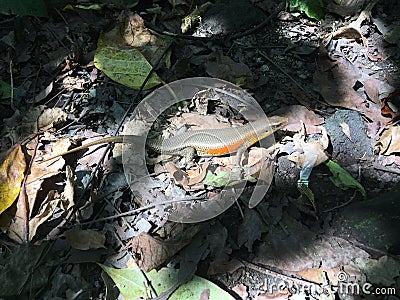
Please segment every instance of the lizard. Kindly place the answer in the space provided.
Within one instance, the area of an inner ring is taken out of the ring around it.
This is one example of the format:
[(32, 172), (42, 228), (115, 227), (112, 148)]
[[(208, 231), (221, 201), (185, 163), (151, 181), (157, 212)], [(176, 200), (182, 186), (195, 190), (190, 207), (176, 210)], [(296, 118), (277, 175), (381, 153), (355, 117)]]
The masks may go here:
[[(281, 129), (288, 123), (288, 118), (279, 116), (273, 116), (268, 118), (269, 123), (264, 119), (253, 121), (241, 126), (235, 127), (216, 129), (204, 129), (187, 131), (165, 139), (146, 139), (146, 145), (155, 152), (170, 155), (177, 155), (184, 156), (187, 162), (196, 156), (221, 156), (237, 152), (235, 164), (240, 165), (241, 158), (243, 153), (248, 147)], [(120, 143), (129, 142), (129, 135), (118, 135), (116, 136), (106, 137), (83, 145), (51, 157), (43, 161), (46, 161), (78, 151), (97, 145), (108, 143)]]

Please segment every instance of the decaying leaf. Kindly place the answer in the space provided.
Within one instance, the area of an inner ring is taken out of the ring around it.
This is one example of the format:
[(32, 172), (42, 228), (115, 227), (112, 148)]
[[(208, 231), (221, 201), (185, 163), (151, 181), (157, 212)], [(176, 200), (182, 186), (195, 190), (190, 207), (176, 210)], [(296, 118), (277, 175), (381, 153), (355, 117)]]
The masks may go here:
[(364, 4), (366, 0), (339, 0), (335, 1), (329, 1), (328, 5), (327, 6), (327, 10), (336, 14), (338, 14), (342, 16), (349, 16), (353, 15), (359, 11), (360, 11)]
[(38, 121), (38, 125), (39, 129), (44, 131), (53, 128), (57, 125), (65, 122), (67, 118), (67, 114), (60, 108), (49, 108), (51, 109), (47, 109), (39, 116)]
[(396, 284), (396, 279), (399, 275), (400, 264), (395, 258), (385, 255), (377, 259), (366, 258), (364, 257), (356, 258), (352, 264), (355, 267), (359, 269), (366, 274), (368, 282), (374, 285), (379, 286), (392, 286)]
[(238, 245), (240, 246), (245, 245), (250, 253), (252, 251), (253, 244), (256, 240), (261, 238), (261, 234), (269, 230), (268, 228), (257, 211), (253, 209), (248, 209), (246, 208), (244, 216), (244, 221), (239, 225), (238, 234)]
[(321, 128), (318, 126), (324, 123), (324, 118), (317, 117), (315, 113), (304, 106), (300, 105), (290, 105), (292, 106), (285, 107), (274, 112), (274, 115), (284, 116), (288, 118), (288, 124), (284, 128), (284, 129), (292, 132), (296, 132), (300, 130), (301, 126), (301, 121), (305, 125), (307, 134), (321, 133)]
[(203, 163), (205, 164), (201, 164), (198, 169), (192, 170), (188, 170), (187, 173), (189, 177), (188, 179), (189, 179), (188, 185), (191, 186), (202, 182), (202, 181), (205, 177), (207, 173), (207, 170), (210, 164), (208, 163)]
[(33, 109), (29, 110), (29, 114), (22, 111), (16, 110), (11, 118), (4, 119), (4, 130), (6, 130), (7, 134), (10, 138), (13, 144), (17, 144), (19, 141), (23, 140), (34, 132), (37, 132), (38, 126), (37, 120), (44, 110), (44, 106), (35, 106)]
[(367, 252), (353, 245), (344, 239), (332, 236), (328, 237), (319, 236), (314, 232), (297, 220), (285, 213), (284, 213), (280, 223), (269, 228), (268, 233), (263, 235), (263, 242), (257, 249), (256, 257), (254, 261), (266, 265), (293, 272), (300, 272), (308, 269), (319, 268), (327, 270), (350, 264), (353, 259), (369, 257)]
[[(94, 60), (95, 66), (101, 70), (112, 79), (131, 88), (139, 89), (145, 79), (156, 61), (165, 48), (167, 41), (152, 35), (147, 28), (145, 28), (143, 19), (137, 14), (129, 12), (121, 13), (120, 20), (120, 24), (111, 31), (100, 36)], [(160, 84), (161, 80), (156, 73), (153, 73), (143, 89), (149, 89)], [(168, 68), (170, 66), (169, 55), (168, 54), (164, 60)]]
[(400, 27), (393, 24), (391, 27), (391, 30), (386, 34), (385, 34), (384, 38), (388, 43), (392, 44), (396, 44), (400, 39)]
[(169, 173), (175, 181), (175, 182), (180, 184), (183, 186), (187, 186), (188, 184), (188, 179), (187, 174), (173, 163), (172, 162), (168, 162), (165, 164), (165, 168)]
[(1, 94), (0, 98), (3, 99), (5, 99), (10, 98), (11, 94), (11, 85), (6, 82), (0, 80), (0, 90)]
[[(43, 190), (42, 185), (45, 179), (58, 174), (64, 165), (64, 160), (60, 158), (45, 162), (40, 162), (41, 157), (37, 152), (34, 162), (31, 166), (30, 173), (27, 177), (27, 180), (25, 186), (25, 196), (29, 205), (29, 211), (33, 214), (35, 205), (43, 208), (42, 205), (47, 206), (46, 202), (42, 199), (38, 199), (44, 202), (37, 203), (37, 195)], [(14, 222), (10, 224), (8, 233), (10, 238), (18, 242), (21, 242), (21, 238), (24, 234), (24, 227), (23, 225), (25, 213), (23, 206), (17, 204), (17, 209)], [(51, 217), (51, 213), (44, 208), (37, 216), (31, 216), (32, 225), (29, 226), (29, 236), (31, 240), (34, 237), (38, 226), (41, 224), (43, 219), (48, 219)], [(70, 143), (69, 139), (60, 139), (53, 145), (54, 153), (64, 152), (71, 143)], [(28, 154), (33, 155), (34, 153), (33, 149), (35, 148), (37, 141), (33, 140), (26, 145)], [(53, 191), (50, 191), (46, 198), (50, 201), (53, 199)], [(47, 153), (42, 157), (46, 158), (51, 156), (53, 154)]]
[(31, 238), (35, 237), (38, 229), (40, 225), (44, 223), (52, 217), (56, 209), (56, 208), (60, 206), (61, 199), (55, 199), (55, 191), (50, 191), (44, 200), (43, 203), (40, 208), (38, 213), (33, 217), (31, 218), (29, 222), (30, 236)]
[(232, 290), (236, 293), (244, 300), (248, 299), (248, 297), (249, 295), (247, 286), (243, 285), (244, 284), (240, 284), (233, 287)]
[(351, 137), (350, 128), (348, 124), (343, 122), (344, 123), (340, 123), (340, 125), (344, 134), (352, 141)]
[(394, 153), (400, 153), (400, 126), (390, 126), (383, 134), (379, 141), (375, 146), (375, 147), (379, 148), (379, 150), (380, 154), (389, 155), (393, 154)]
[(38, 288), (39, 285), (44, 283), (36, 279), (46, 278), (50, 271), (49, 265), (47, 268), (44, 263), (39, 266), (39, 263), (43, 257), (43, 253), (47, 246), (44, 242), (42, 244), (38, 246), (30, 245), (23, 245), (13, 248), (7, 259), (3, 262), (0, 274), (0, 297), (5, 298), (21, 298), (21, 293), (26, 285), (27, 282), (29, 282), (28, 288), (33, 289)]
[[(361, 39), (365, 48), (366, 46), (367, 48), (368, 44), (367, 39), (363, 36), (359, 28), (356, 28), (351, 26), (348, 26), (340, 28), (338, 30), (328, 35), (331, 37), (335, 39), (343, 38), (352, 39)], [(327, 37), (324, 38), (327, 39)]]
[[(26, 190), (30, 205), (30, 210), (32, 211), (34, 204), (35, 206), (37, 193), (40, 191), (42, 183), (45, 179), (53, 176), (59, 173), (63, 167), (65, 163), (63, 159), (59, 157), (45, 162), (40, 162), (39, 155), (37, 155), (31, 169), (27, 179)], [(69, 139), (66, 138), (57, 140), (52, 146), (52, 153), (47, 153), (41, 158), (45, 159), (66, 151), (71, 144)], [(27, 144), (29, 148), (33, 149), (34, 146), (33, 143), (31, 145)], [(28, 153), (32, 154), (32, 150), (28, 150)]]
[(74, 175), (72, 170), (70, 166), (68, 164), (66, 167), (66, 183), (65, 188), (63, 192), (64, 201), (69, 204), (66, 206), (67, 210), (73, 207), (74, 205)]
[(300, 133), (296, 133), (293, 137), (294, 149), (298, 149), (298, 151), (294, 151), (289, 155), (288, 159), (296, 163), (298, 166), (303, 167), (305, 162), (311, 157), (315, 157), (314, 163), (312, 168), (320, 164), (328, 159), (325, 151), (328, 147), (329, 143), (329, 139), (325, 128), (320, 125), (320, 129), (322, 132), (322, 137), (317, 140), (311, 140), (305, 143), (305, 133), (304, 128)]
[(51, 82), (48, 86), (37, 95), (36, 95), (34, 99), (34, 103), (38, 103), (40, 102), (48, 96), (51, 92), (53, 88), (53, 82)]
[[(379, 104), (367, 100), (367, 97), (360, 95), (354, 88), (358, 81), (362, 83), (366, 80), (370, 78), (367, 74), (363, 74), (359, 69), (343, 58), (338, 58), (334, 63), (326, 58), (321, 58), (320, 63), (323, 69), (315, 72), (313, 78), (313, 82), (317, 91), (321, 94), (324, 99), (329, 105), (343, 107), (350, 109), (356, 110), (363, 114), (372, 120), (376, 122), (386, 123), (384, 118), (381, 114), (381, 110)], [(389, 87), (382, 83), (379, 87), (379, 94), (383, 94)]]
[(13, 204), (17, 198), (19, 194), (22, 182), (24, 178), (24, 174), (26, 166), (25, 158), (20, 145), (16, 145), (11, 151), (8, 155), (5, 160), (0, 167), (0, 214)]
[(199, 232), (199, 226), (192, 226), (178, 233), (172, 238), (165, 240), (160, 239), (143, 232), (138, 236), (135, 237), (130, 240), (126, 247), (131, 248), (136, 257), (139, 267), (147, 272), (159, 266), (174, 255), (185, 246), (189, 243), (193, 236)]
[[(128, 11), (123, 11), (119, 17), (120, 23), (115, 29), (105, 34), (106, 40), (115, 41), (117, 46), (124, 44), (135, 48), (140, 51), (149, 62), (153, 65), (161, 55), (165, 48), (168, 42), (164, 39), (150, 33), (150, 31), (144, 26), (144, 21), (139, 14)], [(168, 69), (171, 65), (170, 58), (170, 54), (164, 55), (163, 61)]]
[(87, 250), (92, 249), (105, 248), (105, 240), (106, 242), (105, 232), (102, 232), (90, 229), (85, 230), (70, 230), (65, 232), (64, 235), (72, 248), (80, 250)]
[[(41, 186), (45, 178), (57, 175), (64, 164), (62, 159), (52, 163), (48, 162), (42, 164), (35, 160), (30, 169), (30, 173), (27, 178), (24, 191), (27, 198), (27, 202), (29, 203), (29, 211), (32, 212), (35, 205), (38, 192), (41, 191)], [(26, 213), (24, 208), (17, 204), (14, 221), (9, 225), (8, 232), (10, 238), (18, 242), (22, 242), (21, 237), (24, 236), (24, 228), (23, 224)], [(35, 236), (37, 226), (40, 226), (41, 220), (50, 218), (49, 213), (45, 211), (42, 211), (43, 216), (37, 215), (37, 218), (32, 216), (29, 235), (31, 239)], [(33, 140), (27, 144), (28, 154), (33, 155), (36, 142), (37, 141)], [(23, 171), (20, 171), (20, 176), (23, 176)], [(48, 198), (52, 198), (52, 196), (48, 194)], [(14, 162), (19, 161), (16, 158)], [(35, 159), (39, 157), (37, 154)], [(42, 206), (42, 203), (38, 204)]]
[(382, 115), (389, 116), (394, 120), (400, 117), (400, 88), (398, 88), (383, 99), (382, 100), (382, 105), (381, 112), (382, 110)]
[(248, 66), (243, 63), (238, 63), (232, 60), (229, 56), (225, 56), (221, 51), (217, 51), (210, 54), (205, 65), (206, 71), (210, 76), (226, 80), (240, 86), (254, 87), (254, 82), (253, 75), (251, 71)]
[(244, 267), (243, 263), (237, 259), (234, 258), (228, 261), (212, 261), (207, 272), (208, 275), (223, 274), (229, 273), (230, 274), (234, 273), (234, 272), (240, 268)]

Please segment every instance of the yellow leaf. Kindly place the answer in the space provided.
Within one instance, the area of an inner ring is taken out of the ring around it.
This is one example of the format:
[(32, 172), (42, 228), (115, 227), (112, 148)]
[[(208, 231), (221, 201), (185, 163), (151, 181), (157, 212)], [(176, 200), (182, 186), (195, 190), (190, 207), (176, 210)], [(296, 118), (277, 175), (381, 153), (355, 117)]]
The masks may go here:
[(17, 198), (19, 194), (22, 182), (24, 178), (24, 174), (26, 167), (25, 158), (20, 145), (16, 145), (12, 150), (4, 161), (0, 167), (0, 214), (12, 205)]

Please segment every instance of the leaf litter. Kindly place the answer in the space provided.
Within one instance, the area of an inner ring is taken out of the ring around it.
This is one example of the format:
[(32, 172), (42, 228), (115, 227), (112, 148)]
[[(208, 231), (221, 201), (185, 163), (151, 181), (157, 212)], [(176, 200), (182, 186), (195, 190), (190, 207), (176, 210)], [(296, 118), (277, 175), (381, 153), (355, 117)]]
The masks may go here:
[[(320, 162), (329, 158), (340, 163), (334, 170), (341, 186), (357, 187), (366, 196), (382, 191), (399, 181), (397, 177), (369, 167), (373, 162), (398, 170), (397, 104), (394, 98), (388, 97), (399, 85), (377, 65), (387, 64), (385, 52), (394, 50), (380, 44), (381, 39), (392, 41), (396, 35), (379, 32), (370, 35), (361, 27), (349, 32), (347, 20), (338, 20), (344, 29), (323, 47), (315, 43), (316, 30), (324, 30), (326, 19), (317, 24), (293, 13), (288, 20), (301, 20), (298, 24), (291, 21), (281, 24), (284, 38), (291, 36), (294, 50), (279, 48), (279, 39), (267, 40), (278, 33), (269, 28), (268, 34), (246, 36), (233, 42), (228, 51), (217, 45), (195, 42), (184, 43), (168, 52), (147, 89), (163, 80), (183, 78), (201, 74), (223, 78), (251, 89), (270, 115), (281, 114), (290, 119), (275, 148), (269, 150), (253, 147), (245, 161), (250, 165), (249, 176), (256, 179), (263, 158), (278, 156), (276, 179), (279, 183), (283, 159), (289, 167), (284, 170), (289, 179), (281, 192), (277, 184), (268, 192), (267, 199), (251, 211), (241, 199), (228, 212), (206, 223), (201, 229), (172, 224), (163, 218), (161, 202), (167, 201), (166, 193), (182, 199), (188, 192), (204, 192), (211, 198), (218, 194), (204, 183), (209, 171), (214, 173), (210, 186), (224, 179), (224, 172), (231, 172), (232, 161), (226, 158), (201, 161), (197, 167), (185, 170), (180, 162), (169, 165), (168, 172), (155, 164), (153, 173), (159, 180), (141, 200), (131, 197), (120, 166), (116, 163), (118, 155), (108, 156), (94, 182), (90, 182), (90, 171), (97, 168), (102, 154), (90, 148), (84, 159), (76, 155), (39, 164), (40, 160), (70, 148), (71, 140), (49, 132), (59, 129), (70, 137), (81, 136), (80, 140), (112, 132), (135, 92), (114, 84), (92, 65), (97, 43), (97, 58), (119, 57), (124, 64), (132, 60), (121, 54), (126, 46), (135, 46), (136, 69), (126, 68), (125, 74), (138, 76), (127, 80), (137, 89), (167, 44), (164, 39), (147, 28), (147, 22), (159, 25), (169, 32), (180, 29), (182, 19), (195, 9), (183, 0), (156, 4), (147, 10), (147, 15), (113, 13), (119, 16), (117, 28), (103, 35), (115, 49), (104, 53), (100, 41), (93, 37), (92, 29), (99, 33), (105, 20), (99, 20), (101, 11), (92, 12), (93, 6), (60, 12), (66, 20), (60, 23), (52, 21), (52, 29), (42, 27), (39, 20), (31, 20), (24, 25), (34, 33), (22, 43), (18, 40), (15, 48), (18, 55), (14, 84), (20, 90), (13, 102), (20, 104), (17, 111), (5, 112), (2, 151), (40, 129), (47, 131), (40, 139), (21, 145), (27, 159), (34, 155), (34, 163), (18, 169), (15, 193), (9, 198), (15, 198), (22, 181), (22, 168), (28, 174), (24, 190), (30, 206), (29, 233), (33, 241), (55, 240), (61, 257), (70, 246), (61, 240), (66, 224), (70, 232), (82, 232), (71, 245), (87, 253), (98, 247), (113, 248), (122, 253), (126, 247), (143, 269), (160, 268), (148, 282), (138, 273), (130, 274), (133, 258), (129, 263), (109, 260), (119, 271), (102, 266), (109, 272), (121, 272), (128, 277), (113, 277), (122, 294), (129, 299), (127, 287), (135, 281), (141, 295), (147, 297), (151, 288), (166, 273), (172, 284), (161, 289), (163, 297), (180, 295), (178, 283), (188, 282), (190, 291), (196, 291), (197, 298), (231, 297), (207, 280), (200, 278), (199, 290), (192, 286), (199, 279), (189, 280), (196, 271), (209, 279), (218, 280), (243, 297), (262, 299), (277, 294), (266, 294), (262, 283), (267, 279), (288, 278), (285, 274), (296, 274), (299, 283), (337, 284), (337, 274), (344, 270), (350, 278), (398, 288), (398, 262), (385, 254), (378, 258), (362, 247), (334, 234), (335, 228), (328, 223), (342, 212), (338, 207), (364, 201), (336, 187), (329, 181), (330, 173)], [(91, 287), (80, 278), (91, 278), (79, 264), (72, 263), (72, 269), (58, 269), (53, 276), (41, 276), (46, 282), (31, 282), (30, 288), (48, 297), (72, 295), (79, 290)], [(215, 110), (214, 120), (201, 114), (209, 111), (208, 102), (194, 102), (179, 112), (176, 121), (182, 125), (215, 127), (216, 123), (227, 126), (238, 121), (231, 118), (229, 106), (221, 105)], [(316, 200), (313, 214), (304, 213), (306, 202), (295, 189), (301, 167), (312, 152), (318, 154), (308, 181)], [(20, 269), (26, 274), (14, 282), (12, 296), (22, 292), (32, 264), (37, 264), (47, 273), (49, 266), (38, 261), (36, 254), (30, 265), (20, 266), (23, 246), (17, 246), (12, 260), (7, 261), (11, 254), (1, 252), (3, 270)], [(269, 55), (304, 86), (310, 95), (301, 98), (293, 92), (285, 77), (268, 64), (252, 49), (272, 43), (278, 47), (267, 50)], [(153, 208), (139, 210), (130, 216), (93, 225), (95, 229), (79, 230), (76, 221), (87, 221), (97, 214), (104, 216), (126, 212), (155, 199)], [(21, 219), (10, 226), (5, 215), (15, 214), (12, 207), (1, 215), (4, 233), (17, 242), (21, 242), (23, 213), (17, 212)], [(66, 31), (78, 33), (80, 45), (74, 44), (77, 53), (69, 57), (63, 44), (73, 41), (51, 38), (66, 36)], [(58, 74), (56, 79), (39, 74), (40, 80), (34, 83), (30, 76), (38, 69), (38, 53), (43, 53), (46, 72)], [(312, 85), (323, 101), (349, 117), (338, 119), (333, 130), (330, 115), (338, 116), (332, 109), (310, 100), (315, 96)], [(209, 33), (214, 31), (206, 13), (189, 27), (185, 34), (190, 35), (197, 25)], [(113, 63), (103, 70), (111, 78), (121, 70)], [(24, 108), (22, 99), (26, 94), (36, 109), (30, 111)], [(103, 262), (106, 254), (97, 253), (85, 260)], [(360, 137), (376, 147), (374, 154), (360, 142)], [(295, 296), (287, 289), (279, 296), (285, 299)], [(365, 52), (359, 51), (366, 38), (370, 47)], [(296, 164), (287, 161), (291, 153), (297, 153)], [(374, 19), (363, 19), (369, 30), (374, 30), (368, 22), (379, 23)], [(267, 13), (271, 5), (256, 3)], [(324, 214), (322, 208), (334, 208), (333, 214)], [(176, 15), (165, 12), (169, 5), (175, 9)], [(368, 128), (368, 135), (359, 135), (360, 128)], [(311, 62), (317, 61), (319, 69), (314, 72)], [(377, 244), (377, 250), (386, 252), (385, 246)], [(45, 43), (35, 44), (37, 37), (44, 39)], [(359, 111), (359, 118), (351, 114), (350, 110)], [(164, 268), (167, 263), (181, 270)], [(260, 264), (256, 270), (248, 261)], [(21, 26), (14, 29), (18, 35), (22, 32)], [(10, 278), (2, 280), (5, 285), (10, 284)], [(9, 66), (1, 62), (1, 66), (7, 71)], [(100, 274), (97, 267), (91, 274)], [(111, 294), (109, 281), (106, 292)], [(355, 178), (362, 178), (359, 186)], [(55, 266), (61, 262), (50, 260)], [(361, 177), (356, 171), (360, 165)], [(9, 39), (6, 45), (14, 45)]]

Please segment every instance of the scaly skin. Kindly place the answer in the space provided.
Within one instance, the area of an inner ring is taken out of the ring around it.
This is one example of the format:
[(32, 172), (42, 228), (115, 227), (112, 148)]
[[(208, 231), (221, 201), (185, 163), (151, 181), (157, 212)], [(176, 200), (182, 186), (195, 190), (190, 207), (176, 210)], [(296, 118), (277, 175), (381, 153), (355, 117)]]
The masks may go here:
[[(219, 156), (237, 152), (237, 162), (240, 161), (241, 156), (248, 147), (284, 127), (288, 122), (287, 118), (278, 116), (268, 118), (269, 123), (264, 120), (259, 120), (237, 127), (218, 129), (208, 129), (187, 131), (167, 139), (151, 139), (147, 140), (146, 145), (154, 151), (164, 154), (185, 156), (188, 162), (195, 156)], [(107, 143), (118, 143), (129, 142), (129, 136), (123, 135), (108, 137), (100, 139), (70, 150), (47, 159), (46, 161), (57, 157), (62, 156), (97, 145)]]

